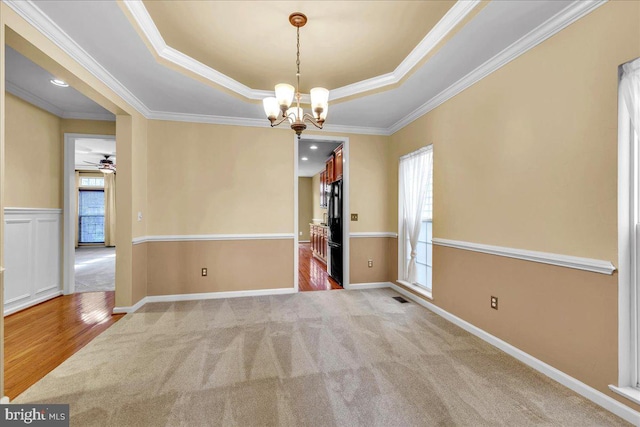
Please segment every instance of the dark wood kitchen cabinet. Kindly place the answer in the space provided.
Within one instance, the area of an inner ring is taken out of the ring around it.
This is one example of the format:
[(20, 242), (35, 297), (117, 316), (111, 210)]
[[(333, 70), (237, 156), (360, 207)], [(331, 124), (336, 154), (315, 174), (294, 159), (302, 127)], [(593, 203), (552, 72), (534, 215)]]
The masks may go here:
[(342, 179), (343, 175), (343, 146), (341, 145), (334, 150), (333, 163), (333, 182)]
[(335, 181), (334, 174), (335, 168), (333, 155), (327, 160), (326, 165), (326, 171), (327, 179), (329, 184)]
[(327, 260), (327, 242), (328, 228), (329, 227), (315, 224), (310, 224), (310, 235), (311, 247), (313, 256), (321, 261), (326, 264)]

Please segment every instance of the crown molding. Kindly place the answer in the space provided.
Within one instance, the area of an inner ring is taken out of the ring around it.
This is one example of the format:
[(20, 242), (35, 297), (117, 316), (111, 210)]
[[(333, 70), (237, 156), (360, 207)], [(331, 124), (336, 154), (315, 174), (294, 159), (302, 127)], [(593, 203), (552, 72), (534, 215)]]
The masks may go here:
[(31, 104), (52, 114), (61, 118), (63, 117), (64, 111), (58, 107), (43, 99), (22, 88), (7, 80), (5, 83), (5, 90), (15, 96)]
[(547, 39), (608, 1), (609, 0), (576, 0), (545, 22), (528, 33), (465, 76), (394, 124), (388, 129), (391, 135), (437, 107), (516, 58)]
[[(261, 119), (237, 117), (226, 116), (206, 115), (156, 111), (151, 111), (147, 118), (153, 120), (175, 121), (184, 122), (213, 124), (252, 127), (268, 128), (271, 124), (265, 119)], [(330, 124), (325, 124), (322, 129), (311, 128), (310, 130), (321, 132), (360, 134), (373, 135), (382, 135), (389, 136), (388, 129), (384, 128), (364, 127)]]
[(78, 119), (87, 120), (110, 121), (115, 121), (115, 115), (108, 113), (68, 112), (20, 87), (6, 80), (5, 85), (6, 91), (21, 99), (62, 119)]
[[(448, 34), (479, 4), (481, 0), (459, 0), (451, 8), (400, 64), (396, 68), (393, 72), (334, 89), (330, 91), (330, 100), (335, 100), (382, 88), (399, 82)], [(253, 89), (183, 53), (167, 45), (150, 15), (141, 0), (124, 0), (123, 3), (158, 56), (198, 75), (214, 83), (251, 100), (260, 100), (273, 95), (272, 91)], [(310, 103), (309, 94), (303, 94), (301, 101), (305, 103)]]
[[(388, 128), (364, 127), (326, 124), (323, 131), (375, 135), (391, 135), (498, 69), (603, 4), (608, 0), (576, 0), (545, 22), (461, 79)], [(269, 122), (260, 119), (152, 111), (73, 40), (30, 0), (3, 0), (7, 5), (97, 78), (145, 117), (149, 119), (257, 127), (269, 127)], [(370, 90), (397, 82), (413, 67), (456, 25), (475, 8), (479, 0), (464, 1), (460, 0), (454, 6), (398, 67), (394, 72), (361, 82), (331, 91), (331, 100)], [(125, 0), (124, 3), (153, 47), (165, 48), (170, 61), (171, 55), (186, 56), (167, 46), (140, 0)], [(262, 99), (272, 92), (251, 89), (209, 68), (211, 77), (228, 78), (215, 83), (246, 95), (250, 99)], [(197, 74), (208, 73), (206, 69), (198, 68)], [(38, 105), (42, 108), (55, 114), (48, 108)], [(186, 57), (207, 68), (204, 64)], [(304, 95), (303, 102), (308, 99), (308, 95)]]
[(143, 115), (147, 116), (149, 109), (132, 93), (123, 85), (68, 35), (39, 8), (30, 0), (3, 0), (10, 8), (48, 38), (74, 60), (77, 62), (108, 87), (112, 90), (121, 98)]

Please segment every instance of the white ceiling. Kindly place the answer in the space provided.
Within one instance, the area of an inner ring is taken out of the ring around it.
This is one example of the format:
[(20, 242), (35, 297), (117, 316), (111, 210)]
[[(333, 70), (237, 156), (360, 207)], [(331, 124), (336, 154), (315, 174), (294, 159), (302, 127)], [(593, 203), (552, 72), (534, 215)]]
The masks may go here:
[[(160, 64), (115, 1), (5, 1), (34, 25), (50, 35), (56, 34), (59, 45), (65, 49), (84, 53), (74, 56), (147, 117), (154, 119), (180, 120), (268, 127), (261, 105), (191, 78), (188, 74)], [(392, 89), (331, 104), (325, 127), (327, 131), (387, 134), (392, 133), (544, 40), (601, 4), (600, 1), (549, 1), (492, 1), (400, 85)], [(79, 50), (69, 38), (79, 45)]]
[(115, 166), (117, 164), (115, 155), (116, 153), (116, 143), (115, 139), (75, 139), (75, 170), (92, 171), (98, 171), (98, 167), (89, 163), (97, 164), (96, 163), (105, 158), (105, 155), (110, 155), (109, 159), (113, 161)]
[(5, 60), (5, 76), (6, 88), (8, 92), (57, 116), (64, 118), (74, 118), (115, 121), (115, 116), (111, 113), (71, 87), (64, 88), (53, 85), (50, 81), (54, 76), (7, 45)]
[[(325, 169), (327, 159), (331, 156), (333, 152), (341, 143), (339, 142), (324, 140), (314, 140), (301, 138), (298, 142), (298, 177), (312, 177)], [(315, 146), (317, 149), (311, 149), (310, 146)], [(307, 158), (307, 160), (302, 160), (303, 158)]]

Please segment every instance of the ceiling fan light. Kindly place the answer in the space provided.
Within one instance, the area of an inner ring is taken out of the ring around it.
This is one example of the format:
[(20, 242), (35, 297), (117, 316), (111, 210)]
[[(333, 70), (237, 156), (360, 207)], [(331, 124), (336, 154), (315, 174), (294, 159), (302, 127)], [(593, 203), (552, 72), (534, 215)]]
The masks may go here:
[(263, 100), (263, 105), (266, 116), (270, 119), (274, 119), (278, 116), (280, 112), (280, 108), (277, 99), (274, 97), (268, 97)]
[(323, 108), (328, 105), (329, 90), (321, 87), (317, 87), (310, 90), (311, 105), (314, 112), (319, 108)]
[(290, 107), (295, 93), (295, 89), (292, 85), (286, 84), (277, 84), (275, 87), (275, 92), (277, 101), (281, 109), (285, 110)]
[(115, 170), (109, 167), (102, 167), (98, 169), (105, 174), (114, 173), (115, 171)]

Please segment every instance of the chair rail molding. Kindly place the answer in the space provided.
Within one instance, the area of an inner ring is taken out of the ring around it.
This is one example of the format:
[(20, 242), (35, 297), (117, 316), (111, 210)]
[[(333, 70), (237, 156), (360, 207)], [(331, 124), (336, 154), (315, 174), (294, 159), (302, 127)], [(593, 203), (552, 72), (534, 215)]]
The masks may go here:
[(217, 234), (195, 235), (161, 235), (143, 236), (134, 238), (132, 242), (134, 245), (149, 242), (160, 242), (183, 241), (219, 241), (242, 240), (271, 240), (294, 239), (295, 235), (294, 233), (257, 233), (255, 234)]
[(475, 243), (437, 238), (432, 239), (433, 245), (448, 247), (500, 256), (553, 265), (575, 269), (610, 275), (617, 270), (612, 263), (608, 261), (557, 254), (504, 247)]

